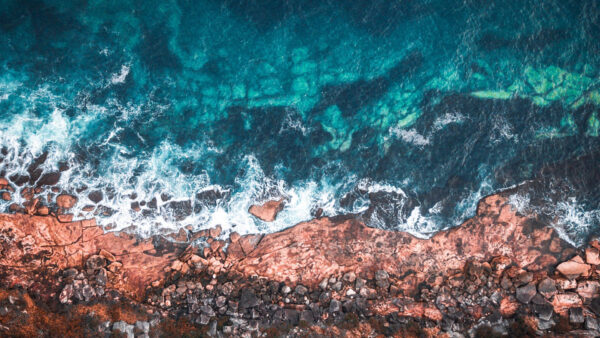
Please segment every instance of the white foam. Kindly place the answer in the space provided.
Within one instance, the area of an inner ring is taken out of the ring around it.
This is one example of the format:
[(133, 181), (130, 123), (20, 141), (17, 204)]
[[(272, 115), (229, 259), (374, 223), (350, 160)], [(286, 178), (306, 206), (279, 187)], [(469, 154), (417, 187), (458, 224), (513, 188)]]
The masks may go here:
[(437, 118), (436, 119), (433, 124), (434, 129), (437, 131), (441, 130), (443, 127), (449, 124), (456, 123), (462, 123), (465, 119), (464, 115), (461, 114), (457, 112), (452, 112), (454, 113), (447, 113)]
[(428, 145), (430, 142), (428, 138), (420, 134), (414, 129), (410, 129), (408, 130), (395, 127), (392, 127), (390, 130), (391, 133), (405, 142), (410, 143), (414, 145), (422, 147)]
[(585, 210), (575, 197), (573, 197), (564, 201), (560, 201), (555, 204), (555, 208), (553, 213), (554, 217), (553, 226), (559, 233), (563, 239), (576, 246), (583, 245), (590, 231), (600, 223), (600, 210)]
[(110, 82), (113, 84), (117, 84), (124, 83), (128, 74), (129, 74), (130, 70), (130, 66), (128, 65), (122, 65), (120, 70), (119, 72), (112, 75), (111, 78)]

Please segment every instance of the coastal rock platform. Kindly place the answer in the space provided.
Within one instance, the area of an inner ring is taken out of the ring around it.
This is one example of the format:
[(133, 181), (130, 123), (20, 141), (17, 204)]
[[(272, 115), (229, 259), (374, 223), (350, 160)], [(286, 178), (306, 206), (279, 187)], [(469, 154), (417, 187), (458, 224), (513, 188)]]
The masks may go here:
[(533, 217), (519, 214), (503, 195), (491, 195), (480, 201), (476, 215), (459, 226), (440, 232), (428, 239), (420, 239), (406, 233), (369, 228), (352, 216), (314, 219), (272, 234), (239, 236), (235, 232), (224, 238), (219, 227), (181, 237), (190, 241), (172, 241), (168, 235), (144, 239), (123, 233), (106, 232), (92, 220), (61, 222), (60, 211), (43, 217), (32, 207), (29, 213), (0, 214), (0, 332), (4, 335), (65, 335), (76, 336), (122, 334), (129, 336), (200, 335), (217, 336), (453, 336), (571, 334), (594, 336), (598, 334), (597, 316), (600, 312), (599, 242), (592, 240), (586, 248), (576, 248), (561, 239), (555, 230)]

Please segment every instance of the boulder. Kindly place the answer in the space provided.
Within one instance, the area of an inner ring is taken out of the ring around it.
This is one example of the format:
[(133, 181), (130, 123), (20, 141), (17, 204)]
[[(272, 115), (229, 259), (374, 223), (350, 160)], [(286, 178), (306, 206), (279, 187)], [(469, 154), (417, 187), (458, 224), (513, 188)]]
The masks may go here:
[(549, 299), (550, 298), (556, 294), (557, 292), (556, 284), (554, 280), (550, 278), (545, 278), (545, 279), (541, 281), (538, 285), (538, 292), (543, 296)]
[(283, 199), (269, 201), (261, 205), (254, 205), (249, 208), (249, 213), (258, 218), (266, 222), (271, 222), (275, 220), (277, 215), (284, 207), (285, 203), (285, 199), (281, 198)]
[(77, 200), (77, 198), (71, 195), (65, 194), (60, 194), (56, 199), (56, 204), (61, 208), (66, 210), (70, 209), (76, 204)]
[(569, 279), (573, 280), (580, 276), (585, 276), (589, 275), (590, 269), (590, 265), (574, 260), (569, 260), (571, 261), (564, 262), (558, 265), (556, 269), (562, 274)]
[(530, 302), (532, 298), (536, 295), (536, 287), (534, 283), (530, 283), (522, 287), (517, 288), (516, 293), (516, 298), (521, 302), (526, 304)]

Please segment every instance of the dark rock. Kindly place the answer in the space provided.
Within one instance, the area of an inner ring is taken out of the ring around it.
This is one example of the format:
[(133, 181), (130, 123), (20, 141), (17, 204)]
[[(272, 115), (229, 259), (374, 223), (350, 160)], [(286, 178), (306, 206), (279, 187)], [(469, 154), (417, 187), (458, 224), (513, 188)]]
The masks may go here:
[(241, 296), (239, 304), (240, 309), (245, 309), (255, 307), (259, 305), (259, 300), (256, 296), (253, 290), (249, 288), (243, 288), (241, 291)]
[(297, 285), (295, 289), (295, 293), (300, 296), (305, 296), (308, 291), (308, 290), (305, 286), (301, 285)]
[(387, 289), (389, 287), (389, 283), (388, 278), (389, 280), (389, 274), (384, 270), (379, 270), (375, 273), (375, 277), (377, 286), (383, 289)]
[(553, 306), (549, 304), (537, 305), (539, 304), (534, 304), (533, 307), (534, 311), (538, 316), (541, 319), (547, 321), (551, 319), (553, 315)]
[(41, 176), (37, 183), (38, 186), (49, 185), (49, 186), (56, 185), (60, 179), (61, 173), (59, 172), (51, 172), (53, 173), (48, 173)]
[(526, 304), (529, 303), (536, 293), (536, 288), (535, 284), (531, 283), (528, 284), (522, 287), (517, 288), (516, 293), (516, 298), (521, 302)]
[(200, 311), (206, 315), (210, 317), (214, 317), (216, 315), (212, 307), (211, 307), (207, 305), (204, 305), (200, 307)]
[(585, 319), (583, 315), (583, 309), (579, 307), (575, 307), (577, 308), (570, 308), (569, 311), (569, 321), (574, 324), (579, 324), (583, 323)]
[(322, 292), (320, 296), (319, 297), (319, 302), (322, 304), (327, 304), (331, 298), (331, 296), (330, 292), (326, 291), (327, 292)]
[(335, 299), (332, 299), (330, 302), (329, 308), (329, 312), (333, 314), (341, 312), (342, 306), (341, 302)]
[(349, 283), (354, 283), (354, 282), (356, 279), (356, 274), (353, 272), (349, 272), (345, 274), (344, 274), (342, 279), (343, 279), (344, 282)]
[(97, 204), (98, 203), (103, 200), (103, 193), (100, 191), (93, 191), (88, 194), (88, 198), (93, 202)]
[(305, 310), (300, 313), (300, 321), (303, 321), (307, 323), (312, 324), (314, 323), (314, 317), (312, 312), (313, 311)]
[(106, 266), (106, 260), (103, 256), (97, 255), (91, 255), (86, 262), (86, 266), (88, 269), (97, 270)]
[(598, 323), (597, 319), (590, 317), (586, 317), (585, 322), (585, 328), (589, 330), (596, 330), (600, 329), (600, 327), (598, 324)]
[(128, 322), (123, 321), (120, 321), (113, 323), (112, 329), (123, 334), (126, 334), (128, 338), (130, 337), (134, 337), (134, 326), (127, 323)]
[(543, 280), (538, 284), (538, 290), (540, 294), (547, 298), (550, 298), (556, 294), (557, 292), (556, 284), (554, 280), (550, 278), (547, 278)]
[(597, 297), (592, 300), (590, 304), (590, 308), (595, 314), (600, 316), (600, 297)]

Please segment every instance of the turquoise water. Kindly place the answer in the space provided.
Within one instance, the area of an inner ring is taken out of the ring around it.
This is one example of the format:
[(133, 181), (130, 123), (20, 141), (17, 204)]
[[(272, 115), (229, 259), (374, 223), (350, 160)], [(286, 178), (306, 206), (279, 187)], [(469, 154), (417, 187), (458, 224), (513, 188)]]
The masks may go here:
[[(198, 229), (220, 224), (229, 232), (272, 232), (308, 219), (321, 207), (325, 215), (357, 213), (371, 226), (408, 231), (423, 237), (457, 224), (473, 214), (479, 197), (546, 176), (548, 170), (585, 156), (586, 164), (556, 175), (534, 191), (520, 192), (513, 197), (520, 210), (538, 211), (576, 242), (595, 232), (600, 224), (599, 196), (580, 180), (597, 184), (600, 89), (600, 8), (596, 1), (413, 1), (67, 1), (5, 1), (0, 1), (0, 139), (3, 147), (2, 174), (23, 187), (40, 184), (42, 175), (61, 171), (59, 187), (80, 197), (77, 217), (98, 216), (99, 223), (148, 235), (188, 225)], [(251, 204), (284, 196), (289, 202), (275, 223), (259, 222), (246, 212)], [(131, 203), (141, 203), (141, 213), (131, 210)], [(94, 211), (82, 211), (86, 204), (97, 206)], [(100, 200), (88, 194), (103, 190)]]

